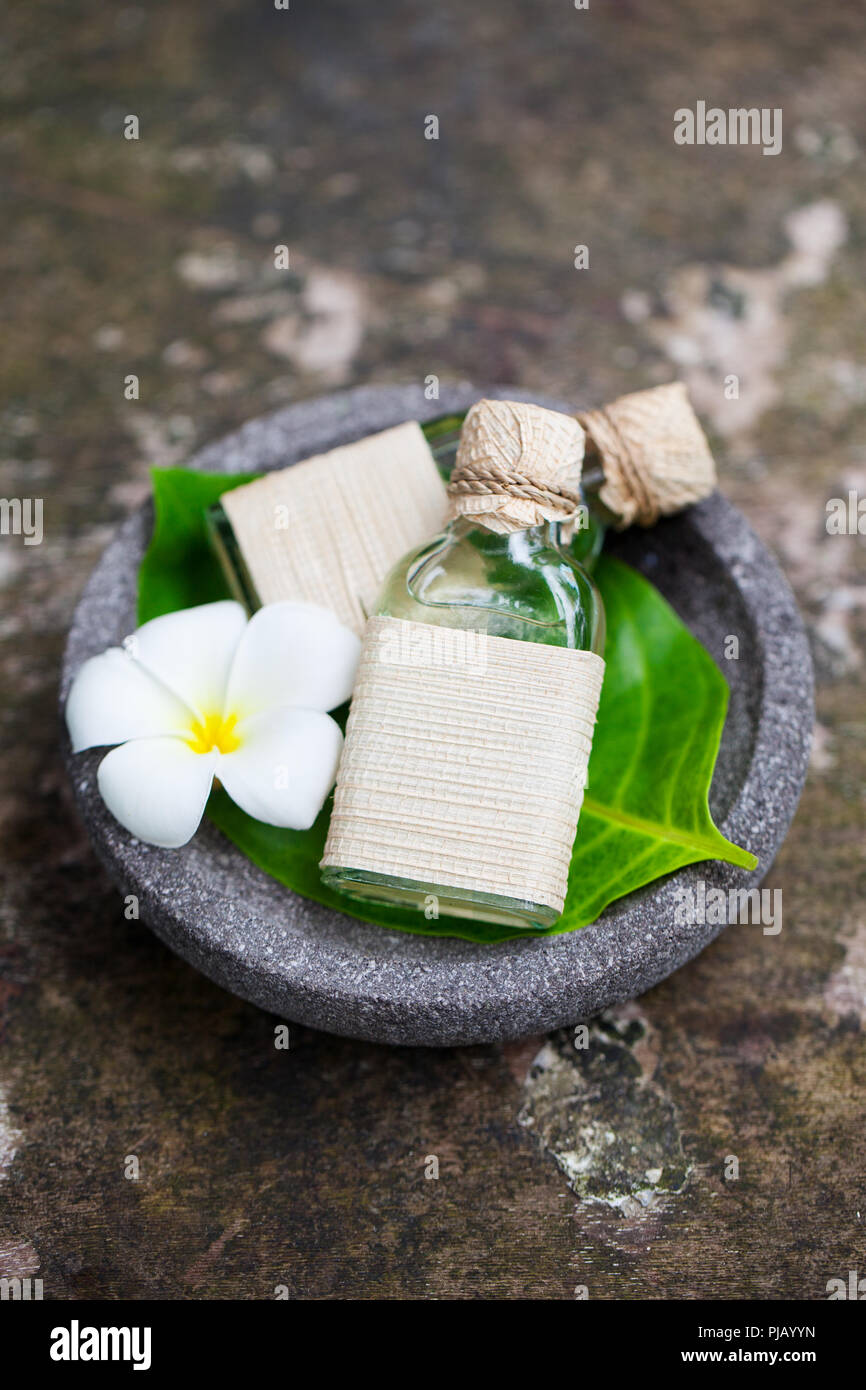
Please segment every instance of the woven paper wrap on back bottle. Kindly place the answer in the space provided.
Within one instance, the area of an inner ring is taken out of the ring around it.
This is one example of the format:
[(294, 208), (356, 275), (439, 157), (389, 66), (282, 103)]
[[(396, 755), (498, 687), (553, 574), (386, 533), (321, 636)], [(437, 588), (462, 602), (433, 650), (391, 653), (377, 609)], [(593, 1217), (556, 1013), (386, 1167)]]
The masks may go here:
[(447, 504), (445, 489), (419, 424), (409, 422), (273, 473), (222, 495), (221, 501), (262, 605), (291, 598), (329, 607), (348, 626), (360, 634), (388, 570), (406, 553), (443, 529)]
[(598, 410), (587, 411), (578, 417), (590, 442), (590, 449), (598, 452), (606, 478), (600, 493), (601, 500), (614, 515), (620, 529), (636, 523), (647, 527), (708, 495), (717, 486), (714, 460), (683, 383), (677, 382), (623, 396)]
[(322, 866), (349, 867), (431, 885), (442, 885), (517, 899), (562, 910), (574, 837), (583, 796), (604, 663), (596, 654), (387, 617), (375, 617), (367, 624)]

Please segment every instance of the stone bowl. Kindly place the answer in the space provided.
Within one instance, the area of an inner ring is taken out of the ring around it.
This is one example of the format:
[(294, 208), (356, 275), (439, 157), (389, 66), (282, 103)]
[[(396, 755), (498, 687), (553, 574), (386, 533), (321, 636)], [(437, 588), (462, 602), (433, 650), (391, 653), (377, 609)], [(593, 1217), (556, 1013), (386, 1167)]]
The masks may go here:
[[(489, 945), (411, 935), (370, 925), (295, 895), (259, 870), (207, 821), (187, 847), (169, 852), (141, 844), (120, 827), (101, 802), (94, 777), (100, 753), (64, 754), (79, 809), (97, 852), (122, 894), (137, 894), (141, 916), (168, 946), (224, 988), (288, 1020), (350, 1037), (392, 1044), (446, 1046), (515, 1038), (568, 1025), (645, 991), (697, 954), (722, 929), (719, 925), (678, 925), (676, 889), (699, 881), (725, 889), (756, 886), (770, 867), (793, 815), (804, 780), (813, 721), (812, 667), (805, 634), (790, 588), (771, 556), (737, 510), (717, 494), (651, 530), (626, 532), (607, 541), (610, 548), (652, 580), (724, 670), (731, 687), (730, 707), (710, 796), (712, 814), (725, 835), (756, 853), (761, 867), (753, 873), (714, 861), (690, 866), (612, 904), (594, 924), (569, 934)], [(483, 394), (530, 399), (517, 390), (482, 391), (466, 386), (444, 388), (439, 401), (427, 401), (418, 387), (362, 388), (295, 405), (255, 421), (197, 454), (189, 466), (211, 471), (262, 471), (282, 466), (411, 418), (423, 419), (464, 409)], [(75, 614), (63, 661), (62, 700), (79, 665), (135, 629), (136, 573), (152, 527), (152, 507), (147, 503), (123, 524), (94, 571)], [(727, 634), (738, 634), (743, 655), (739, 661), (722, 660)], [(553, 408), (574, 409), (578, 404), (543, 400)]]

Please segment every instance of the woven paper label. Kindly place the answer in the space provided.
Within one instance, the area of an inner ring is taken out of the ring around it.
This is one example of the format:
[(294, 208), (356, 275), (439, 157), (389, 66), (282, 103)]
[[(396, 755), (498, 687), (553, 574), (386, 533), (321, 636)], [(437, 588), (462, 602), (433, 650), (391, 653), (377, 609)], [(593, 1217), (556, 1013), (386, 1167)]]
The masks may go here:
[(443, 529), (447, 505), (445, 487), (419, 424), (409, 422), (278, 471), (222, 495), (221, 501), (262, 604), (288, 599), (316, 603), (331, 609), (345, 624), (360, 634), (369, 613), (373, 610), (383, 580), (396, 561)]
[(444, 888), (457, 887), (563, 909), (573, 843), (583, 795), (605, 662), (596, 654), (378, 616), (367, 624), (322, 866), (361, 869)]

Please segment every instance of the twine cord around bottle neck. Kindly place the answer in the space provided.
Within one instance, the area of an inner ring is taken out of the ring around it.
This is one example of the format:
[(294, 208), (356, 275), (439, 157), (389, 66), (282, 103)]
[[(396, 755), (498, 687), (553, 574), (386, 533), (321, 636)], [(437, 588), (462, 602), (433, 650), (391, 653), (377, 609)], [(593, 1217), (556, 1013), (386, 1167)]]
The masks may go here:
[(545, 508), (563, 510), (562, 518), (549, 518), (567, 520), (582, 502), (580, 489), (553, 485), (541, 486), (526, 475), (503, 467), (467, 462), (462, 465), (455, 465), (448, 486), (449, 493), (454, 499), (463, 496), (508, 496), (538, 503)]
[(580, 421), (585, 431), (598, 448), (603, 440), (604, 475), (607, 482), (610, 473), (616, 472), (620, 486), (627, 491), (636, 522), (645, 526), (655, 525), (661, 514), (661, 509), (647, 484), (646, 475), (632, 453), (628, 439), (621, 432), (605, 406), (579, 416)]

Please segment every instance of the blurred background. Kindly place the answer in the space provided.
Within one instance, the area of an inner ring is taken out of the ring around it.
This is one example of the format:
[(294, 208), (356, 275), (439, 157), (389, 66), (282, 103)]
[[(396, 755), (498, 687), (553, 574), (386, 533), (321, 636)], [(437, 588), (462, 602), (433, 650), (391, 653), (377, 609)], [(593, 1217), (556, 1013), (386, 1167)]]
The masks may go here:
[[(856, 4), (618, 0), (544, 3), (309, 0), (164, 0), (107, 6), (94, 0), (13, 0), (6, 8), (0, 65), (0, 256), (5, 324), (0, 345), (0, 494), (45, 498), (43, 544), (0, 537), (2, 939), (0, 954), (0, 1273), (41, 1276), (47, 1298), (271, 1298), (275, 1287), (310, 1298), (560, 1298), (826, 1298), (826, 1281), (862, 1264), (866, 1143), (862, 1122), (866, 953), (863, 877), (866, 585), (862, 536), (827, 534), (827, 500), (866, 495), (866, 292), (862, 275), (866, 213), (866, 13)], [(649, 995), (598, 1020), (590, 1053), (575, 1052), (568, 1034), (453, 1052), (391, 1051), (296, 1029), (290, 1053), (273, 1051), (273, 1020), (202, 979), (123, 913), (74, 817), (57, 756), (56, 670), (76, 599), (112, 528), (149, 494), (148, 468), (172, 464), (252, 416), (342, 385), (426, 380), (514, 383), (585, 406), (677, 376), (686, 380), (715, 448), (723, 487), (782, 561), (808, 621), (820, 687), (812, 772), (794, 828), (766, 885), (785, 892), (782, 936), (737, 927)], [(782, 151), (676, 144), (673, 113), (697, 105), (781, 109)], [(140, 1181), (123, 1180), (125, 1155), (141, 1157)], [(439, 1155), (440, 1181), (424, 1181), (425, 1155)], [(274, 269), (274, 246), (289, 247), (290, 270)]]

